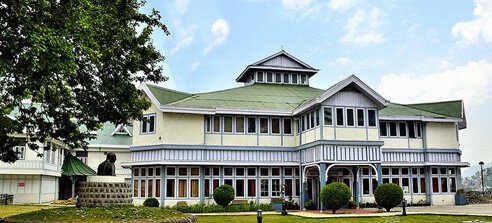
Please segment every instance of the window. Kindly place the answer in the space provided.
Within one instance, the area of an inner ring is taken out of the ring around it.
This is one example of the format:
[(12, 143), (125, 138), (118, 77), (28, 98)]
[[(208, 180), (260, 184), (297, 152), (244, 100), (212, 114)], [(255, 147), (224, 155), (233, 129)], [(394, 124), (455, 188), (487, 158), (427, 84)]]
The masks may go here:
[(191, 171), (191, 176), (198, 176), (200, 175), (200, 171), (198, 167), (191, 167), (190, 170), (191, 170), (190, 173)]
[(370, 184), (369, 178), (364, 178), (363, 181), (362, 190), (364, 195), (369, 195), (370, 193), (370, 188), (369, 184)]
[(292, 168), (284, 168), (284, 175), (287, 176), (292, 176), (293, 175)]
[(413, 178), (412, 179), (412, 189), (413, 193), (421, 193), (419, 192), (419, 188), (418, 179), (420, 178), (415, 177)]
[(247, 171), (247, 175), (250, 176), (256, 176), (256, 168), (248, 168)]
[(411, 138), (416, 138), (415, 131), (415, 125), (413, 121), (409, 121), (407, 127), (408, 125), (408, 137)]
[(337, 121), (336, 125), (338, 126), (342, 126), (344, 125), (343, 108), (336, 108), (336, 121)]
[(291, 134), (292, 134), (292, 119), (288, 118), (284, 118), (283, 121), (283, 131), (284, 131), (283, 133), (288, 135)]
[(143, 120), (141, 122), (141, 134), (148, 134), (155, 133), (155, 119), (156, 115), (154, 114), (148, 114), (143, 116)]
[(297, 84), (298, 82), (298, 78), (297, 74), (292, 74), (292, 82), (293, 84)]
[(242, 179), (236, 179), (236, 187), (234, 188), (236, 192), (236, 197), (244, 197), (244, 180)]
[(175, 168), (173, 167), (167, 167), (166, 174), (166, 175), (170, 176), (174, 176), (175, 174)]
[(271, 172), (272, 176), (280, 176), (280, 168), (273, 168), (271, 169), (272, 173)]
[(218, 168), (213, 168), (213, 173), (212, 171), (213, 176), (219, 176), (220, 174), (220, 169)]
[(397, 123), (395, 122), (389, 122), (390, 136), (392, 137), (396, 137), (397, 135)]
[(272, 192), (272, 196), (280, 196), (280, 191), (281, 193), (280, 186), (280, 179), (272, 179), (272, 183), (271, 188)]
[(448, 191), (448, 185), (447, 178), (445, 177), (441, 177), (441, 192), (443, 193), (447, 193)]
[(260, 168), (260, 176), (268, 176), (269, 174), (268, 168)]
[(249, 117), (247, 118), (248, 124), (247, 122), (248, 126), (248, 133), (256, 133), (256, 118), (254, 117)]
[(356, 125), (354, 123), (354, 109), (350, 108), (348, 108), (347, 110), (346, 108), (347, 120), (347, 126), (352, 126)]
[(153, 191), (153, 180), (148, 180), (148, 184), (147, 197), (153, 197), (152, 193)]
[(133, 195), (134, 197), (138, 197), (138, 182), (139, 182), (138, 180), (134, 180), (133, 183)]
[(415, 125), (416, 136), (417, 138), (421, 138), (422, 136), (422, 127), (421, 122), (416, 122)]
[(209, 132), (207, 133), (211, 132), (211, 117), (209, 116), (207, 116), (205, 122), (206, 128), (206, 132)]
[(306, 75), (305, 74), (301, 74), (301, 78), (300, 83), (302, 84), (306, 84), (307, 80)]
[(399, 136), (402, 137), (406, 137), (407, 135), (407, 123), (405, 122), (401, 122), (397, 123), (399, 124)]
[(244, 168), (236, 168), (236, 176), (244, 176)]
[(310, 114), (310, 122), (311, 120), (310, 124), (310, 128), (314, 128), (315, 126), (315, 120), (316, 114), (313, 110)]
[(258, 71), (257, 74), (258, 75), (257, 80), (259, 82), (263, 82), (264, 78), (263, 77), (263, 72), (262, 71)]
[(221, 120), (220, 116), (213, 116), (213, 124), (214, 122), (213, 128), (213, 132), (218, 133), (220, 133), (221, 129), (220, 131), (221, 124)]
[(357, 109), (357, 126), (363, 126), (365, 125), (364, 116), (364, 109)]
[(409, 186), (409, 178), (404, 177), (403, 179), (402, 177), (402, 186), (401, 184), (404, 193), (408, 193), (410, 192), (409, 189), (410, 189)]
[(236, 122), (235, 125), (236, 123), (235, 129), (236, 133), (244, 133), (244, 117), (236, 117), (235, 120), (236, 118)]
[(320, 116), (319, 118), (320, 114), (320, 110), (318, 109), (316, 109), (315, 112), (315, 116), (316, 126), (319, 126), (320, 122)]
[(224, 116), (224, 132), (231, 133), (232, 133), (232, 117), (230, 116)]
[(251, 197), (255, 197), (256, 195), (256, 180), (252, 179), (249, 179), (248, 182), (248, 196)]
[(382, 175), (389, 175), (389, 168), (382, 168)]
[(204, 191), (204, 195), (205, 197), (209, 197), (210, 195), (210, 179), (205, 179)]
[(420, 193), (426, 193), (426, 179), (422, 177), (421, 179), (420, 177)]
[(271, 118), (271, 130), (273, 134), (280, 134), (280, 118)]
[[(76, 158), (77, 158), (84, 163), (87, 164), (88, 158), (88, 152), (86, 151), (76, 151)], [(137, 171), (135, 171), (136, 176), (138, 176), (138, 168)], [(23, 156), (22, 160), (23, 158), (24, 160), (24, 153), (23, 151), (22, 158)], [(20, 160), (20, 153), (18, 156)], [(14, 152), (16, 148), (17, 147), (14, 147)], [(24, 149), (25, 151), (25, 146)]]
[(290, 74), (285, 73), (283, 75), (283, 83), (288, 83), (290, 82), (289, 78), (290, 80), (289, 75)]
[(140, 180), (140, 197), (145, 197), (146, 182), (145, 179), (141, 179), (143, 180)]
[(224, 175), (227, 176), (232, 176), (233, 174), (233, 169), (229, 167), (225, 167), (227, 168), (224, 168)]
[(271, 72), (267, 72), (267, 81), (268, 83), (272, 83), (273, 81), (273, 73)]
[(260, 117), (260, 133), (265, 133), (266, 135), (269, 131), (268, 126), (268, 118), (264, 117)]
[(183, 179), (180, 179), (178, 182), (178, 197), (187, 197), (187, 180)]
[(450, 177), (452, 178), (449, 178), (450, 192), (456, 192), (456, 181), (454, 177)]
[(387, 137), (388, 135), (386, 122), (382, 122), (382, 120), (379, 124), (380, 130), (380, 136), (382, 136)]
[(190, 187), (191, 197), (198, 197), (199, 195), (199, 180), (197, 179), (191, 179), (190, 183)]
[(189, 170), (185, 167), (181, 168), (179, 168), (178, 171), (179, 176), (187, 176), (188, 174), (187, 170)]
[(281, 73), (275, 73), (275, 82), (277, 83), (281, 83)]
[(331, 125), (333, 124), (332, 113), (332, 108), (330, 107), (325, 107), (324, 110), (324, 125)]
[(285, 179), (284, 182), (285, 187), (285, 191), (284, 192), (286, 197), (288, 197), (292, 196), (292, 179)]
[(269, 186), (268, 179), (261, 179), (260, 182), (260, 196), (265, 197), (265, 196), (269, 196)]
[(368, 126), (373, 127), (377, 126), (376, 125), (376, 110), (370, 109), (368, 109)]
[(394, 175), (399, 175), (399, 168), (392, 168), (391, 170), (391, 174)]

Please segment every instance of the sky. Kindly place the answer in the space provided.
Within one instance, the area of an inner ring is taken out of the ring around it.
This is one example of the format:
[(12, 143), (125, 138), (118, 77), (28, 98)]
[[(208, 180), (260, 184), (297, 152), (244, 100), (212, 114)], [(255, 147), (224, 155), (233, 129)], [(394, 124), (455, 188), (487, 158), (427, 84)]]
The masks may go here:
[(319, 0), (206, 0), (176, 0), (162, 1), (152, 0), (141, 10), (148, 13), (153, 8), (161, 12), (162, 20), (172, 34), (167, 36), (160, 30), (153, 34), (154, 43), (158, 50), (167, 57), (164, 63), (165, 73), (170, 79), (160, 85), (173, 89), (193, 93), (210, 91), (242, 86), (234, 81), (246, 66), (283, 49), (320, 71), (309, 81), (312, 87), (325, 89), (353, 73), (391, 102), (404, 103), (416, 103), (460, 99), (464, 100), (468, 128), (460, 131), (460, 145), (463, 152), (462, 160), (475, 165), (482, 160), (487, 163), (492, 161), (492, 0), (465, 1), (461, 0), (409, 0), (405, 1), (387, 0), (378, 1), (340, 0), (323, 1)]

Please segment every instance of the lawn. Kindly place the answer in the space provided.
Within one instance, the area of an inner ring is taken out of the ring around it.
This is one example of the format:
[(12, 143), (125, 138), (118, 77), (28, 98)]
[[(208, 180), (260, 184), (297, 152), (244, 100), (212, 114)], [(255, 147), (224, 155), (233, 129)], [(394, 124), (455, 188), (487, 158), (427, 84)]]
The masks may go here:
[(43, 209), (51, 208), (53, 208), (49, 206), (31, 205), (0, 205), (0, 218), (4, 218), (8, 216), (13, 215), (29, 212), (35, 211)]
[[(283, 222), (292, 223), (317, 223), (321, 222), (326, 223), (336, 222), (359, 223), (375, 222), (378, 223), (433, 223), (437, 222), (454, 223), (461, 223), (468, 220), (479, 220), (492, 222), (492, 217), (459, 216), (433, 215), (409, 215), (405, 217), (400, 216), (390, 217), (377, 217), (355, 218), (330, 218), (316, 219), (293, 216), (271, 215), (264, 215), (263, 222), (268, 223), (279, 223)], [(219, 222), (236, 223), (256, 223), (257, 221), (256, 216), (253, 215), (249, 216), (197, 216), (198, 222), (201, 223), (215, 223)]]

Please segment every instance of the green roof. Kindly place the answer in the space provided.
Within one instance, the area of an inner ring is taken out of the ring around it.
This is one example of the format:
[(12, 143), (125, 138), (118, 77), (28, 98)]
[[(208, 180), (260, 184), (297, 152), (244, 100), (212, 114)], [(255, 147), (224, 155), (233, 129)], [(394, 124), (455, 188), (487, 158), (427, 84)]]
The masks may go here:
[(96, 172), (87, 165), (71, 154), (69, 152), (68, 154), (65, 158), (62, 167), (62, 175), (67, 176), (89, 176), (96, 175)]
[[(89, 147), (92, 145), (126, 145), (131, 146), (132, 144), (132, 136), (125, 134), (117, 134), (111, 135), (115, 130), (117, 126), (109, 122), (106, 122), (101, 129), (98, 130), (96, 134), (97, 134), (97, 138), (88, 141), (89, 143)], [(131, 125), (125, 125), (126, 127), (129, 131), (131, 134), (133, 129)]]
[(463, 118), (461, 111), (462, 101), (452, 101), (448, 102), (437, 102), (433, 103), (413, 104), (404, 105), (404, 104), (391, 103), (388, 107), (380, 110), (379, 114), (382, 116), (421, 116), (435, 118)]
[(168, 104), (171, 106), (182, 107), (205, 108), (247, 109), (260, 110), (283, 110), (281, 111), (291, 110), (297, 107), (304, 102), (320, 95), (325, 91), (320, 89), (314, 88), (304, 85), (267, 84), (264, 83), (257, 83), (253, 84), (219, 91), (195, 94), (190, 97)]
[(192, 95), (191, 94), (183, 92), (173, 90), (161, 87), (148, 84), (147, 85), (148, 88), (161, 104), (166, 104), (180, 100), (188, 97)]

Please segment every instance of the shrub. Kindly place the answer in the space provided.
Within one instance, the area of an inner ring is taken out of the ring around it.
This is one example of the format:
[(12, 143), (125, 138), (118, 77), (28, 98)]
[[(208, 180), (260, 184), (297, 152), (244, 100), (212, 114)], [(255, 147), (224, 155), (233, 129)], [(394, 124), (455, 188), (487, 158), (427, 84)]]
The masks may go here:
[(343, 206), (347, 204), (350, 200), (352, 195), (349, 187), (343, 183), (341, 182), (334, 182), (324, 187), (321, 192), (320, 195), (321, 200), (323, 204), (326, 208), (331, 209), (333, 213), (336, 213), (336, 210), (340, 209)]
[(391, 183), (386, 183), (388, 184), (382, 184), (377, 187), (374, 194), (375, 199), (377, 204), (384, 208), (389, 212), (390, 210), (398, 205), (402, 202), (403, 198), (403, 191), (399, 185)]
[(159, 207), (159, 202), (156, 198), (150, 197), (152, 198), (148, 198), (144, 201), (143, 206), (148, 207)]
[(232, 186), (225, 184), (224, 184), (215, 189), (213, 193), (213, 198), (216, 203), (224, 207), (228, 207), (227, 206), (235, 197), (235, 192)]
[(312, 210), (316, 209), (316, 208), (312, 200), (307, 200), (305, 204), (305, 209), (308, 210)]

